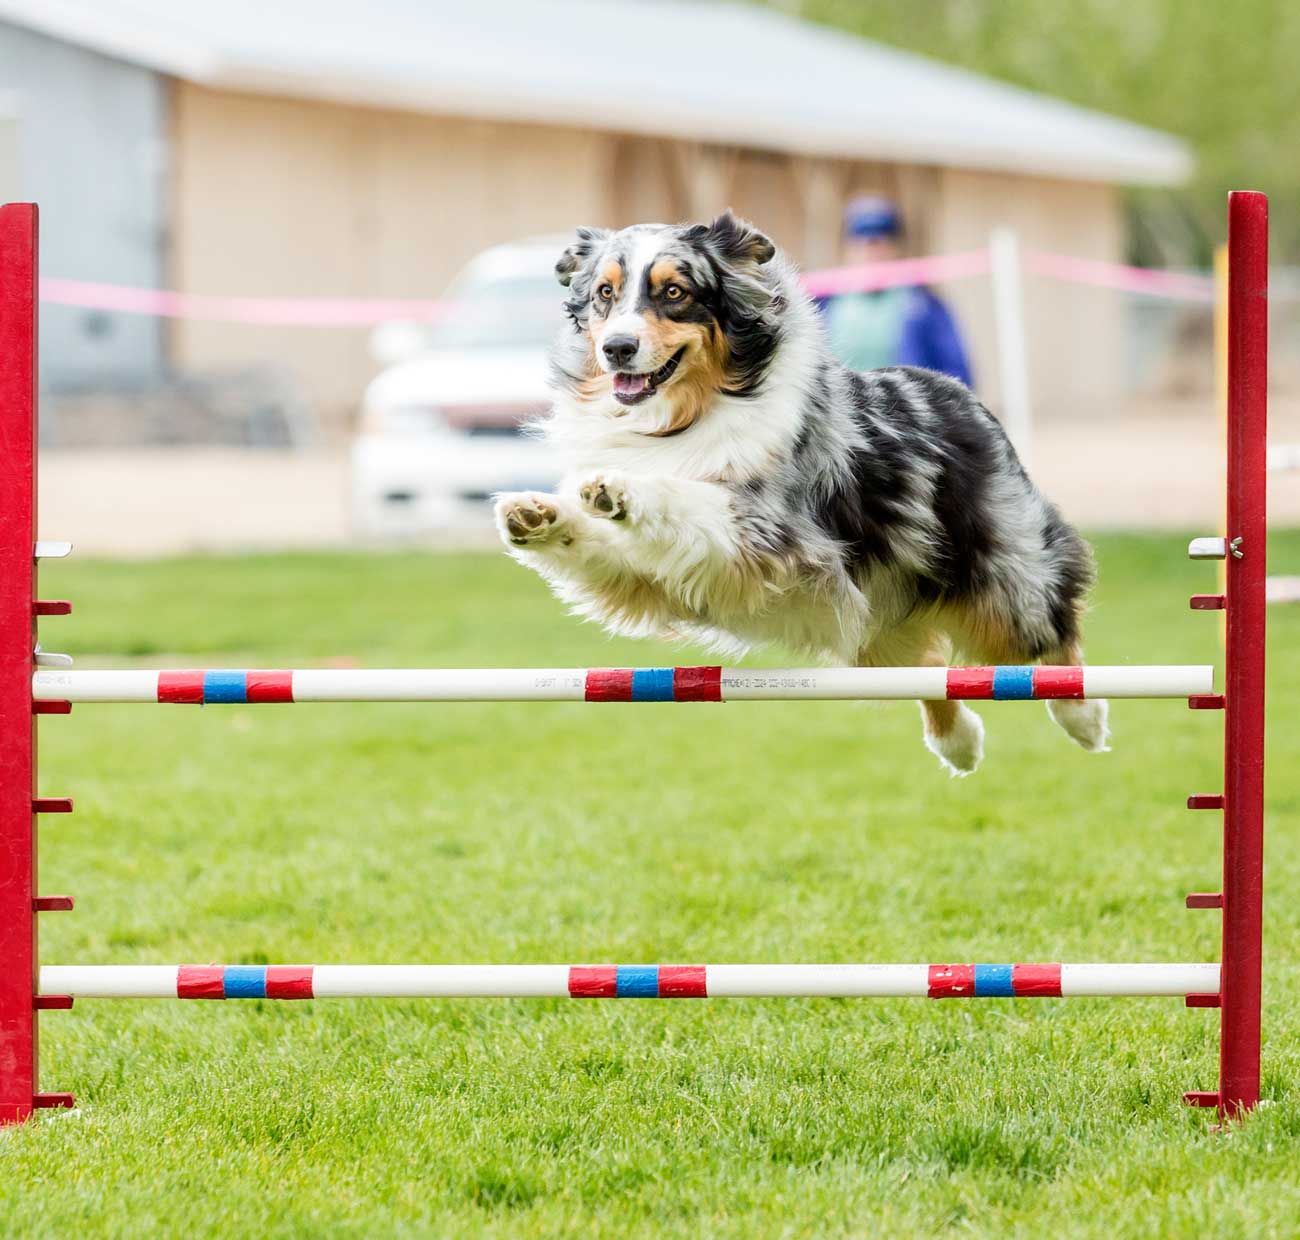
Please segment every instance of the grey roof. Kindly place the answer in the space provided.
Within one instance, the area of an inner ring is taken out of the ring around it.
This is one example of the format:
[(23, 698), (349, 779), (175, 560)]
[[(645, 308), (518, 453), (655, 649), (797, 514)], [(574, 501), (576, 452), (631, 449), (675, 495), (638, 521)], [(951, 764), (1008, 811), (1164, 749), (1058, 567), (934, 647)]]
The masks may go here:
[(194, 82), (214, 87), (446, 114), (565, 124), (842, 157), (1004, 170), (1074, 179), (1154, 184), (1180, 183), (1193, 168), (1188, 144), (1169, 135), (762, 8), (698, 0), (0, 0), (1, 18)]

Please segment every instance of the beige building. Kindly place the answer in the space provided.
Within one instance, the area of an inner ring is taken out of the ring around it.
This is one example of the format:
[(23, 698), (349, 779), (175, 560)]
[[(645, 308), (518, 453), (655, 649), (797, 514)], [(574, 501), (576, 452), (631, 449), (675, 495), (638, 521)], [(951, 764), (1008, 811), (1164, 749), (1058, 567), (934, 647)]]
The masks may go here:
[[(666, 0), (481, 0), (473, 6), (350, 3), (346, 0), (279, 0), (273, 5), (179, 5), (163, 0), (68, 0), (57, 6), (1, 0), (0, 16), (153, 69), (167, 82), (169, 105), (165, 269), (173, 288), (207, 295), (435, 297), (465, 261), (490, 244), (590, 224), (701, 218), (729, 205), (757, 222), (807, 267), (835, 263), (843, 203), (854, 192), (896, 195), (907, 219), (910, 253), (946, 253), (983, 247), (993, 227), (1012, 226), (1024, 247), (1116, 261), (1123, 256), (1122, 185), (1179, 182), (1191, 169), (1187, 149), (1177, 139), (757, 8)], [(1025, 280), (1031, 396), (1038, 416), (1116, 399), (1122, 370), (1119, 307), (1114, 298), (1085, 288)], [(171, 363), (200, 370), (258, 362), (285, 367), (322, 410), (346, 416), (373, 370), (363, 330), (178, 320), (167, 329)], [(970, 343), (978, 388), (996, 410), (1001, 399), (989, 280), (978, 277), (945, 286)]]

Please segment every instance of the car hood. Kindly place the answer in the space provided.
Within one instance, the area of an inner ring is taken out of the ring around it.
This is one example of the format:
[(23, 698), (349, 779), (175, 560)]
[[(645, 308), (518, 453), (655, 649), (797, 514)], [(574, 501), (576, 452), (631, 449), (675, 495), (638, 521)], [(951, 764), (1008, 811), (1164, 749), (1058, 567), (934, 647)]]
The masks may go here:
[(482, 350), (451, 353), (433, 353), (390, 367), (372, 381), (366, 391), (366, 406), (377, 409), (406, 405), (463, 406), (468, 405), (545, 406), (550, 398), (546, 385), (547, 364), (545, 350)]

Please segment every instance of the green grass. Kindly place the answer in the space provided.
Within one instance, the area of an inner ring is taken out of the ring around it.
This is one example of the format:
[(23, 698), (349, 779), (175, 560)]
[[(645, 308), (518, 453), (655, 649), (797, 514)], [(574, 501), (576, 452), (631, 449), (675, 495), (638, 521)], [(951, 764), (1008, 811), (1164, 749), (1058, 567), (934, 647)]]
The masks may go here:
[[(88, 1001), (42, 1019), (43, 1087), (76, 1090), (81, 1107), (0, 1134), (0, 1230), (3, 1234), (820, 1236), (851, 1235), (1293, 1236), (1300, 1218), (1300, 1091), (1295, 739), (1300, 718), (1300, 611), (1273, 612), (1265, 1109), (1227, 1136), (1178, 1096), (1215, 1083), (1215, 1015), (1170, 1000), (585, 1002), (487, 1000), (220, 1004)], [(43, 820), (42, 890), (75, 892), (77, 911), (41, 919), (47, 962), (1213, 960), (1218, 916), (1182, 908), (1185, 891), (1216, 887), (1218, 817), (1181, 808), (1187, 792), (1216, 790), (1220, 716), (1166, 703), (1118, 703), (1113, 754), (1092, 757), (1071, 746), (1032, 703), (982, 708), (989, 729), (987, 765), (971, 780), (949, 781), (922, 747), (913, 705), (759, 704), (683, 708), (526, 705), (83, 708), (42, 723), (42, 793), (77, 797), (76, 815)], [(500, 557), (297, 556), (136, 564), (71, 561), (45, 569), (45, 594), (76, 599), (74, 617), (44, 622), (50, 644), (95, 662), (281, 666), (340, 657), (371, 665), (571, 665), (688, 661), (691, 654), (611, 640), (565, 616), (533, 577)], [(1173, 536), (1105, 538), (1088, 651), (1094, 662), (1212, 661), (1217, 619), (1187, 612), (1186, 595), (1212, 587), (1213, 567), (1188, 563)], [(1274, 559), (1300, 563), (1300, 535), (1278, 536)]]

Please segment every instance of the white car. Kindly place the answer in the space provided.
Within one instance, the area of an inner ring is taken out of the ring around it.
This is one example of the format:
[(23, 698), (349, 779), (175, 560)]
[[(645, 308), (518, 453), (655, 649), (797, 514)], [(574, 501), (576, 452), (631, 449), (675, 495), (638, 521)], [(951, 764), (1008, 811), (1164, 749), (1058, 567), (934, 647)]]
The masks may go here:
[(356, 531), (366, 537), (404, 536), (485, 526), (491, 514), (486, 499), (497, 490), (552, 490), (560, 473), (548, 445), (520, 429), (523, 422), (547, 409), (546, 356), (551, 341), (563, 325), (563, 291), (556, 282), (553, 266), (567, 239), (534, 240), (490, 248), (471, 261), (447, 292), (450, 313), (436, 324), (386, 323), (371, 338), (376, 359), (392, 363), (366, 387), (360, 426), (352, 451), (352, 509)]

